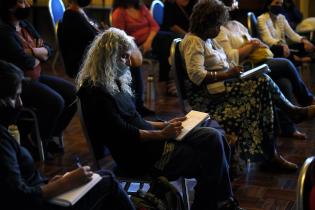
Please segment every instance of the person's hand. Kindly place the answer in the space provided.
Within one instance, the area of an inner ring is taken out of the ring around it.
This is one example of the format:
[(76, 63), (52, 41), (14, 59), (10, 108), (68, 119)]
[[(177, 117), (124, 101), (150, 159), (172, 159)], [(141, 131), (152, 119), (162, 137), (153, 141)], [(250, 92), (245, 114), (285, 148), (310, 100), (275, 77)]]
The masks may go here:
[(177, 117), (170, 120), (169, 119), (169, 123), (181, 122), (187, 119), (187, 117), (185, 116), (181, 117)]
[(243, 71), (243, 67), (239, 66), (237, 66), (232, 68), (231, 68), (226, 72), (227, 76), (227, 78), (236, 78), (240, 76), (240, 75)]
[(182, 126), (182, 122), (181, 121), (178, 121), (174, 122), (169, 122), (167, 126), (162, 129), (161, 131), (163, 138), (161, 139), (171, 139), (177, 137), (180, 133), (183, 128)]
[(36, 48), (39, 48), (44, 46), (44, 42), (43, 39), (39, 38), (40, 39), (36, 39)]
[(258, 46), (256, 47), (263, 48), (268, 48), (268, 46), (260, 40), (256, 38), (255, 38), (251, 40), (254, 40), (255, 44), (256, 45)]
[(36, 48), (32, 48), (32, 52), (33, 56), (35, 56), (37, 58), (42, 61), (46, 61), (48, 58), (48, 52), (46, 48), (44, 47), (40, 47)]
[(152, 42), (148, 40), (146, 40), (141, 46), (140, 48), (143, 54), (145, 54), (151, 51), (152, 49)]
[(315, 46), (308, 40), (307, 39), (303, 39), (303, 41), (302, 41), (304, 45), (304, 48), (306, 52), (313, 52), (315, 50)]
[(92, 178), (93, 172), (92, 172), (90, 167), (88, 166), (82, 166), (68, 173), (67, 175), (63, 176), (63, 178), (67, 180), (67, 183), (70, 188), (74, 188), (79, 186), (91, 180)]
[(288, 46), (289, 45), (283, 44), (280, 45), (283, 47), (283, 56), (287, 58), (287, 56), (288, 58), (290, 54), (290, 50)]
[(64, 176), (62, 175), (57, 175), (55, 176), (49, 180), (49, 183), (51, 183), (58, 180)]
[(253, 39), (251, 40), (247, 43), (251, 44), (252, 49), (255, 49), (261, 46), (261, 42), (257, 39)]

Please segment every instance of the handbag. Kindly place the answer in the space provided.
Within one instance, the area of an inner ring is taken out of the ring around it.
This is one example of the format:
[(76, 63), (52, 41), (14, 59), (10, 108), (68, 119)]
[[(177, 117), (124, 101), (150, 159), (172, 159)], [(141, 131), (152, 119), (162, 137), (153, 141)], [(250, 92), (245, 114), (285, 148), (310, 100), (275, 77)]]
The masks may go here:
[(274, 55), (270, 49), (266, 47), (262, 47), (264, 48), (258, 48), (253, 51), (249, 56), (248, 59), (254, 64), (261, 63), (267, 60), (268, 59), (270, 59), (274, 57)]

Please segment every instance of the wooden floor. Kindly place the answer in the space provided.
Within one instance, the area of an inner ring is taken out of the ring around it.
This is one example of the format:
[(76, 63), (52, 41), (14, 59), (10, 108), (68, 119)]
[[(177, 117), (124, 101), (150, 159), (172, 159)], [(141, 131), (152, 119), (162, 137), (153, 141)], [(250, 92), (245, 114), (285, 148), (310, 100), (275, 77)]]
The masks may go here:
[[(243, 175), (233, 182), (233, 188), (236, 196), (243, 208), (250, 210), (288, 210), (295, 209), (295, 202), (298, 171), (294, 173), (286, 173), (264, 172), (259, 168), (257, 164), (251, 164), (249, 172)], [(71, 169), (75, 168), (74, 159), (74, 155), (79, 155), (85, 164), (92, 164), (91, 157), (81, 129), (80, 122), (77, 114), (69, 126), (64, 133), (65, 147), (65, 153), (56, 157), (53, 161), (42, 163), (37, 163), (43, 173), (50, 177), (56, 174), (63, 173)], [(315, 121), (309, 121), (299, 125), (300, 130), (306, 132), (309, 138), (306, 140), (297, 140), (286, 138), (280, 138), (278, 142), (280, 153), (286, 158), (296, 163), (301, 166), (307, 157), (315, 154), (315, 129), (314, 125)], [(162, 117), (168, 118), (182, 114), (176, 97), (164, 97), (158, 94), (155, 105), (156, 113)], [(63, 76), (62, 71), (57, 71)]]

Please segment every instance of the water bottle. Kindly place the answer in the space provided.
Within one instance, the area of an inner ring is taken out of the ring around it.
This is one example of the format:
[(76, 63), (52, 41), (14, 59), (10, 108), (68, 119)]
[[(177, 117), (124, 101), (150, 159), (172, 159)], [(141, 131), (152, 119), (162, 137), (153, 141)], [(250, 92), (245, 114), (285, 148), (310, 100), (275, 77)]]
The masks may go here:
[(8, 131), (15, 140), (20, 144), (20, 134), (17, 126), (15, 125), (11, 125), (8, 127)]

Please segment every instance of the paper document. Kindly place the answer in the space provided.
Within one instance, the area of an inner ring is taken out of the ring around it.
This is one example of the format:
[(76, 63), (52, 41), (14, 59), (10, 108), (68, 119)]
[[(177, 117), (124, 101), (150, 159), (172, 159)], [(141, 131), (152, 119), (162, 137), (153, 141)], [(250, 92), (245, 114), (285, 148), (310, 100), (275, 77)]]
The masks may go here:
[(57, 205), (64, 206), (71, 206), (73, 205), (81, 198), (92, 188), (103, 178), (98, 174), (94, 173), (91, 180), (87, 183), (79, 187), (73, 189), (60, 195), (53, 198), (49, 200), (49, 202)]
[(270, 72), (269, 66), (267, 64), (263, 64), (261, 65), (249, 70), (242, 73), (241, 72), (240, 78), (242, 79), (254, 77), (260, 75), (264, 73), (266, 73)]
[(210, 118), (209, 114), (204, 112), (201, 112), (193, 110), (186, 115), (187, 119), (184, 121), (182, 123), (183, 128), (181, 132), (176, 138), (177, 141), (181, 141), (191, 130), (198, 126), (206, 120)]

